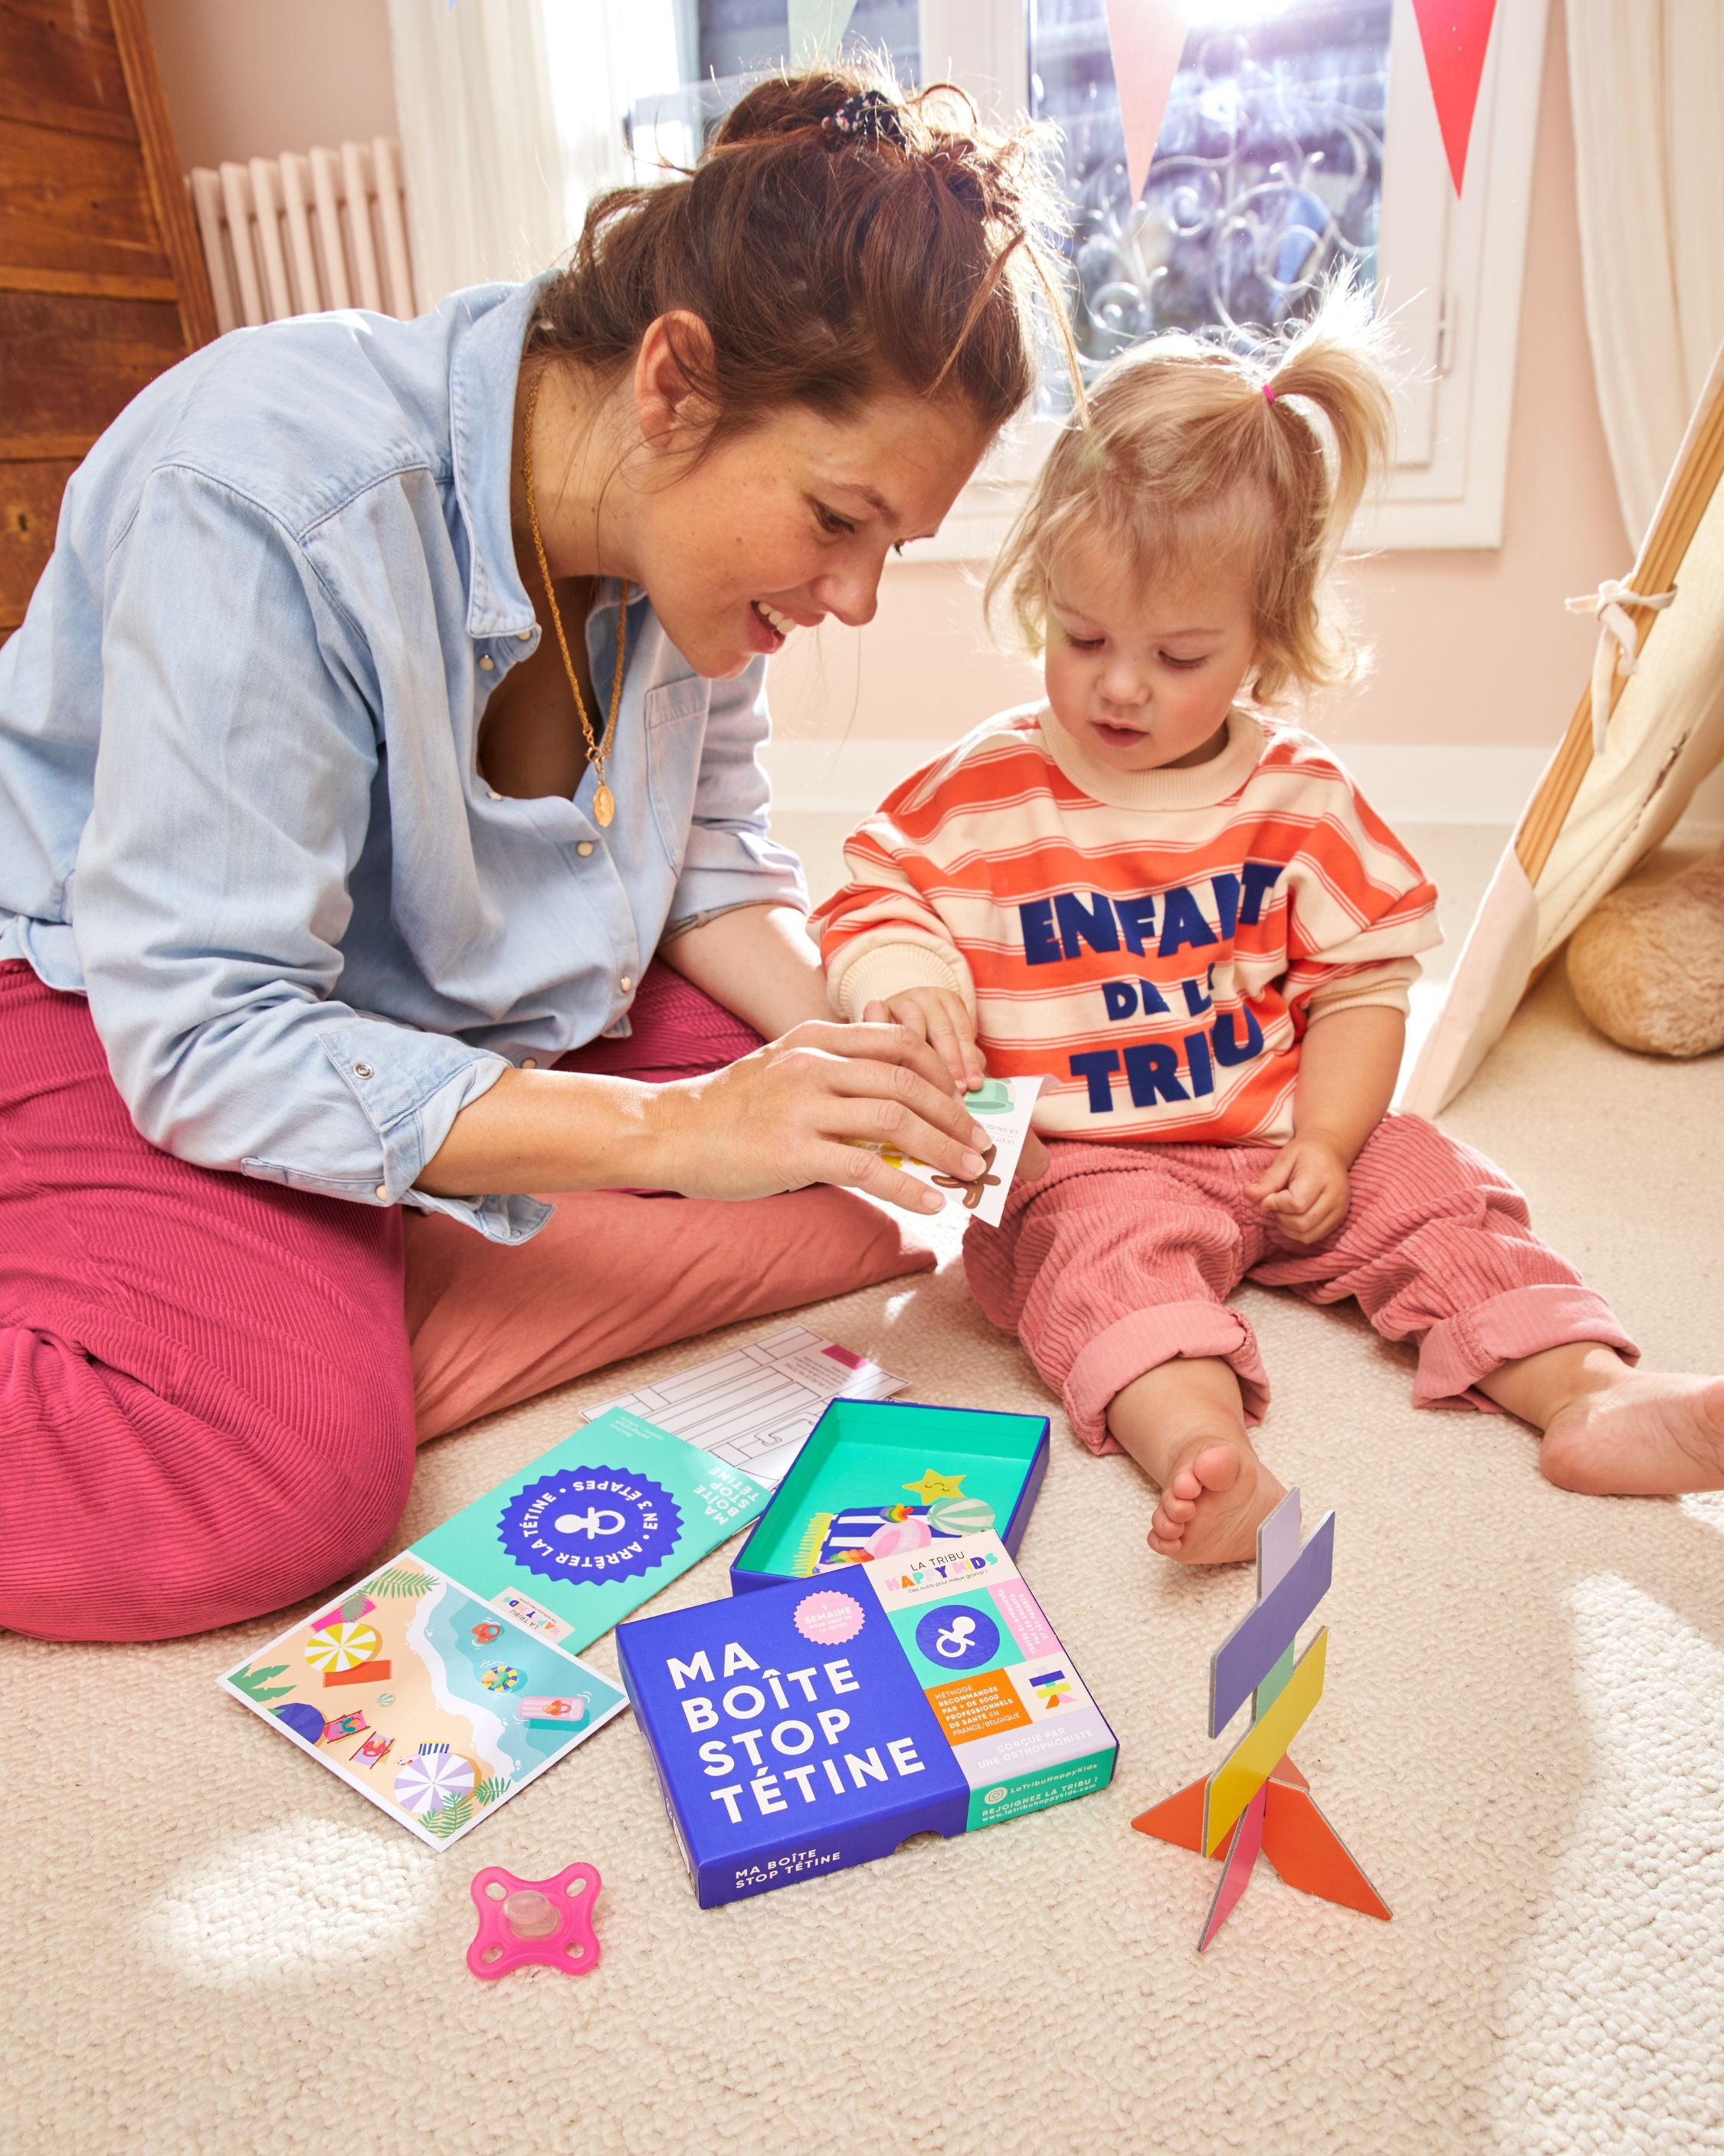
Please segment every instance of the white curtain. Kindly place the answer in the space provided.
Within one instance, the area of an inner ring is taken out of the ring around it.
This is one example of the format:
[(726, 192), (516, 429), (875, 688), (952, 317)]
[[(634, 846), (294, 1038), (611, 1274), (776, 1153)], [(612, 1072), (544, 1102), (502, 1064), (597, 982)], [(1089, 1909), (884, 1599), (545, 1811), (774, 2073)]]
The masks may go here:
[(1724, 337), (1724, 8), (1720, 0), (1568, 0), (1567, 23), (1586, 311), (1602, 415), (1624, 520), (1637, 547), (1646, 529), (1694, 405)]
[(591, 195), (630, 177), (623, 123), (634, 99), (673, 87), (679, 77), (676, 31), (679, 0), (388, 0), (394, 74), (416, 283), (423, 306), (465, 285), (534, 275), (562, 258), (573, 244)]

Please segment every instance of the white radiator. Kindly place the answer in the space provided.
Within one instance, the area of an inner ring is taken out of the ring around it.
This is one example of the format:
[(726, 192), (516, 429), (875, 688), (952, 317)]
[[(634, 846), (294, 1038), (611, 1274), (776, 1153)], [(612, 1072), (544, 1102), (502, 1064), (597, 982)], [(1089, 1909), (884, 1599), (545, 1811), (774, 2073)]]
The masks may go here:
[(192, 170), (186, 183), (203, 243), (220, 331), (300, 314), (354, 305), (407, 318), (417, 313), (398, 145), (381, 137), (367, 145), (346, 141), (341, 147)]

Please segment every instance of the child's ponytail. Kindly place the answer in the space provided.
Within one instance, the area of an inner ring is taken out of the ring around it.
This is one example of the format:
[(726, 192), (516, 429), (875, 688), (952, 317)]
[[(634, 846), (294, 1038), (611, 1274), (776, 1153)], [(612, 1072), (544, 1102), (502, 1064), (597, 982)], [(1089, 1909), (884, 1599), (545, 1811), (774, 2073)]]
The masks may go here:
[(1326, 556), (1333, 556), (1367, 489), (1387, 467), (1394, 436), (1393, 409), (1386, 377), (1386, 332), (1373, 314), (1369, 297), (1349, 280), (1331, 285), (1316, 313), (1303, 323), (1278, 354), (1275, 354), (1263, 388), (1272, 409), (1287, 398), (1302, 399), (1326, 420), (1330, 442), (1324, 501), (1315, 510), (1321, 530), (1316, 536)]

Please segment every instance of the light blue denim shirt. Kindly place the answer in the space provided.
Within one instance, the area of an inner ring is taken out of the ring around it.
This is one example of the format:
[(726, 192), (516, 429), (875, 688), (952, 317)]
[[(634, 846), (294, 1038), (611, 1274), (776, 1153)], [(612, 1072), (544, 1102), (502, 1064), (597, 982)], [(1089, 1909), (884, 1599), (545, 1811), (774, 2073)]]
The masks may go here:
[[(519, 360), (536, 287), (475, 288), (413, 323), (349, 311), (235, 332), (193, 356), (143, 392), (100, 439), (67, 487), (54, 551), (20, 629), (0, 652), (0, 959), (23, 957), (50, 986), (85, 993), (117, 1086), (142, 1135), (187, 1160), (363, 1203), (408, 1202), (462, 1218), (499, 1241), (531, 1235), (545, 1209), (511, 1194), (452, 1202), (411, 1188), (460, 1111), (513, 1063), (540, 1063), (626, 1024), (633, 992), (669, 921), (744, 902), (807, 901), (796, 860), (767, 837), (764, 660), (721, 685), (694, 675), (642, 596), (630, 599), (626, 680), (608, 771), (618, 810), (608, 829), (592, 820), (590, 770), (573, 799), (500, 798), (476, 772), (476, 742), (487, 697), (540, 638), (510, 536), (511, 434)], [(587, 624), (593, 679), (611, 682), (619, 609), (614, 586)]]

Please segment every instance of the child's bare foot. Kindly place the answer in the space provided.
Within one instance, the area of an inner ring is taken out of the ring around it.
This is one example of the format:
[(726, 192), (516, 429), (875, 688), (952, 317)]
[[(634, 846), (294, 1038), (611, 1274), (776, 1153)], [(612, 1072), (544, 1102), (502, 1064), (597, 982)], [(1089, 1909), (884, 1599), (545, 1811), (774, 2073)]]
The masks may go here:
[(1724, 1488), (1724, 1379), (1624, 1370), (1622, 1376), (1603, 1388), (1583, 1393), (1557, 1411), (1547, 1427), (1540, 1464), (1546, 1476), (1563, 1489), (1587, 1494), (1675, 1494)]
[(1249, 1446), (1224, 1438), (1197, 1440), (1175, 1461), (1162, 1489), (1148, 1537), (1152, 1549), (1188, 1564), (1222, 1563), (1247, 1560), (1255, 1557), (1257, 1527), (1286, 1493)]

